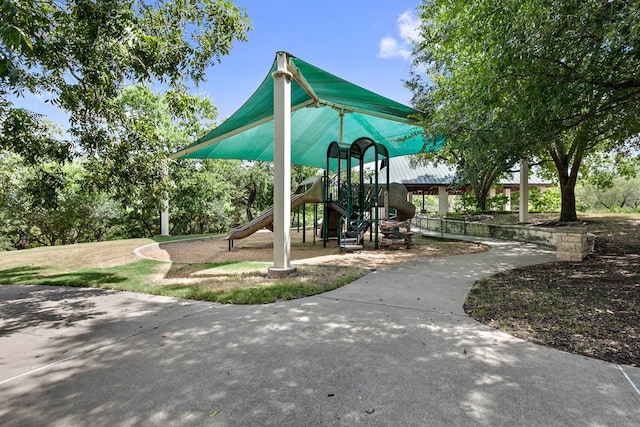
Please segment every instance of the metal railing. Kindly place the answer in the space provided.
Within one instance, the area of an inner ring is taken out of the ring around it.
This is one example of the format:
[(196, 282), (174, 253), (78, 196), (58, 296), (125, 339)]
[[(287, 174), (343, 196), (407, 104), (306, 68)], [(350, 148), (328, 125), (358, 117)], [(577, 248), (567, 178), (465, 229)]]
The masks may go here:
[(462, 219), (455, 219), (440, 215), (428, 216), (416, 215), (411, 219), (411, 223), (422, 230), (435, 231), (439, 231), (442, 237), (445, 234), (450, 234), (467, 235), (467, 228), (469, 221)]

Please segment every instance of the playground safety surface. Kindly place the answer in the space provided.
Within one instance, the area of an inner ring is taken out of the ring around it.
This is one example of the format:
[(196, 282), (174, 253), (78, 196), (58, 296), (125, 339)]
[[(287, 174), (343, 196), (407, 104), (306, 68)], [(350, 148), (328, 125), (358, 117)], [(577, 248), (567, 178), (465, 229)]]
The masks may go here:
[[(303, 232), (293, 229), (291, 233), (291, 260), (298, 264), (356, 266), (362, 267), (379, 268), (415, 259), (479, 252), (486, 250), (487, 246), (461, 241), (447, 241), (430, 238), (427, 244), (415, 244), (409, 249), (401, 248), (375, 250), (373, 242), (369, 241), (367, 236), (363, 250), (347, 254), (341, 253), (336, 240), (330, 240), (325, 248), (321, 239), (317, 237), (314, 245), (312, 230), (307, 230), (305, 242), (303, 244)], [(273, 233), (265, 230), (254, 234), (244, 239), (235, 241), (233, 248), (229, 251), (228, 241), (220, 237), (168, 242), (148, 245), (138, 250), (138, 255), (162, 261), (185, 263), (206, 263), (250, 261), (261, 262), (273, 262)], [(423, 239), (418, 235), (416, 239)]]

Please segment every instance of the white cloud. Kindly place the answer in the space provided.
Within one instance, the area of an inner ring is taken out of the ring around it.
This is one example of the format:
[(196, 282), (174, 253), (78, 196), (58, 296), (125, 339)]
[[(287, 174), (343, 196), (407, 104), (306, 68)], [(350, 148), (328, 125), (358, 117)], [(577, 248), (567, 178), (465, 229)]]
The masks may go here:
[(401, 57), (405, 59), (409, 58), (411, 54), (410, 50), (403, 44), (399, 44), (395, 38), (391, 37), (387, 37), (380, 40), (380, 45), (379, 56), (384, 59), (387, 59), (395, 57)]
[(407, 11), (400, 15), (398, 19), (399, 29), (400, 35), (405, 43), (409, 44), (418, 39), (419, 33), (419, 29), (421, 22), (419, 18), (411, 11)]
[(418, 38), (419, 34), (420, 19), (411, 11), (406, 11), (397, 18), (398, 28), (399, 40), (395, 37), (385, 37), (380, 41), (378, 57), (388, 59), (398, 57), (405, 59), (410, 59), (411, 55), (411, 43)]

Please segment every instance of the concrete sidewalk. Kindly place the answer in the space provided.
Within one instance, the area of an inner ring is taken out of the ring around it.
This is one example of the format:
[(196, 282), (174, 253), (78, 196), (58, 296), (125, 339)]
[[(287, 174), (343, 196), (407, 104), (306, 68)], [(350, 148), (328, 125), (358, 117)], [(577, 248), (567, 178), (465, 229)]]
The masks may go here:
[(0, 419), (3, 426), (142, 426), (364, 425), (369, 426), (636, 426), (640, 417), (640, 368), (624, 367), (533, 345), (477, 323), (464, 314), (461, 306), (473, 281), (498, 270), (555, 260), (555, 253), (535, 246), (509, 242), (491, 242), (490, 252), (410, 262), (380, 270), (342, 288), (316, 297), (262, 306), (238, 306), (186, 301), (120, 292), (42, 287), (0, 286)]

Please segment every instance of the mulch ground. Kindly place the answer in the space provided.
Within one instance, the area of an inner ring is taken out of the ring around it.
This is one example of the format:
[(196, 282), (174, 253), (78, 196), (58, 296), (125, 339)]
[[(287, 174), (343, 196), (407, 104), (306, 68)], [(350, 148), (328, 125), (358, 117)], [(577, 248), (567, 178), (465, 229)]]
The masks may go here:
[(499, 274), (478, 282), (471, 291), (465, 304), (465, 310), (473, 317), (482, 322), (524, 339), (566, 351), (617, 363), (640, 367), (640, 221), (613, 219), (592, 219), (583, 224), (596, 235), (595, 253), (579, 263), (557, 262), (517, 269)]
[[(329, 240), (326, 247), (318, 236), (314, 244), (312, 231), (308, 230), (306, 234), (294, 229), (290, 233), (291, 261), (297, 264), (361, 267), (365, 266), (370, 269), (382, 268), (397, 263), (424, 258), (464, 254), (487, 250), (488, 248), (467, 242), (432, 239), (416, 235), (414, 244), (408, 249), (401, 248), (393, 249), (375, 249), (374, 243), (369, 241), (368, 234), (364, 247), (361, 251), (346, 253), (340, 251), (336, 240)], [(153, 259), (178, 263), (216, 263), (250, 261), (257, 262), (273, 262), (273, 233), (265, 230), (256, 233), (244, 239), (235, 241), (232, 250), (229, 250), (228, 241), (220, 237), (169, 242), (146, 246), (140, 251), (142, 255)]]

